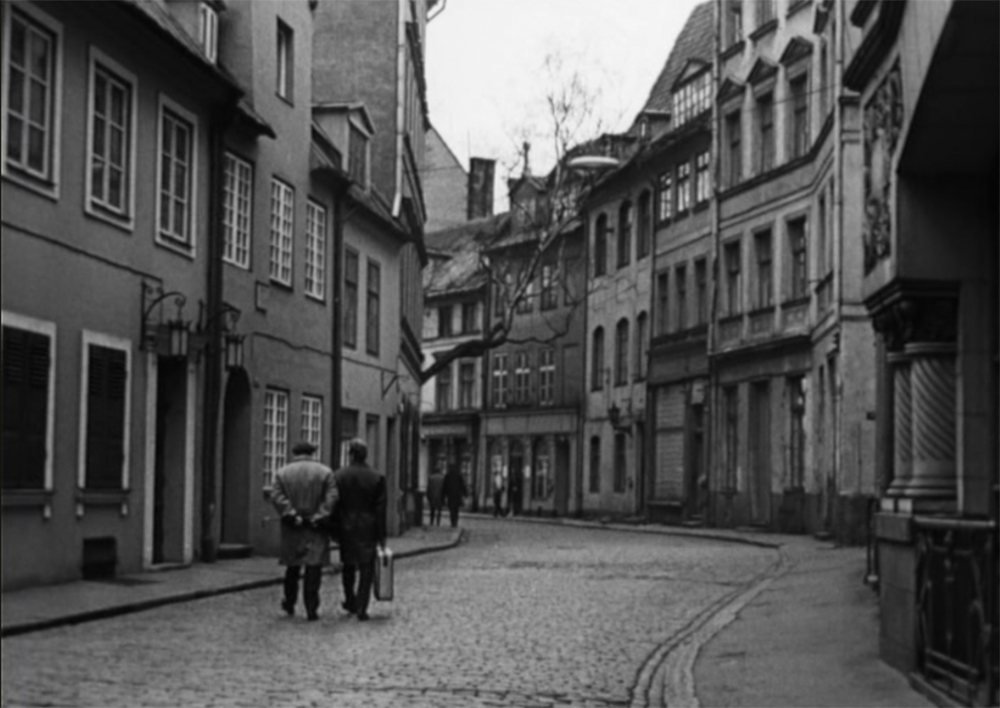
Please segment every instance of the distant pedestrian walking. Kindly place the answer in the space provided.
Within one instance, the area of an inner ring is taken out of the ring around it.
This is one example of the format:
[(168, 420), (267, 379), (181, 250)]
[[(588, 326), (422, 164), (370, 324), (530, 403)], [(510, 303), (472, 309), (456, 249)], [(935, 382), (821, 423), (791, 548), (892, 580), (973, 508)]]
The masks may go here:
[(465, 482), (457, 467), (452, 467), (447, 473), (444, 478), (443, 489), (448, 506), (450, 515), (450, 524), (453, 529), (458, 526), (459, 510), (468, 492)]
[(430, 513), (430, 525), (440, 525), (443, 506), (443, 494), (444, 474), (438, 469), (429, 475), (427, 485), (427, 497)]
[(281, 607), (289, 616), (294, 615), (300, 578), (304, 566), (303, 598), (308, 620), (318, 620), (319, 595), (323, 566), (330, 564), (329, 540), (326, 532), (320, 528), (331, 514), (337, 499), (337, 491), (333, 471), (325, 465), (312, 459), (316, 449), (310, 442), (301, 441), (293, 446), (293, 461), (276, 472), (271, 493), (271, 501), (281, 518), (281, 542), (279, 562), (286, 567)]
[(508, 504), (511, 515), (519, 515), (522, 513), (523, 487), (523, 474), (520, 468), (516, 467), (511, 471), (509, 478), (509, 497)]
[(500, 517), (504, 515), (503, 506), (503, 496), (505, 488), (505, 481), (502, 471), (498, 470), (493, 477), (493, 501), (494, 509), (493, 514), (494, 518)]
[(386, 534), (386, 481), (384, 475), (368, 466), (367, 461), (368, 448), (364, 440), (354, 439), (348, 443), (349, 465), (336, 471), (335, 476), (339, 499), (335, 516), (338, 530), (340, 558), (343, 565), (342, 580), (345, 598), (343, 605), (344, 609), (355, 614), (361, 622), (369, 619), (368, 610), (375, 570), (376, 548), (385, 546)]

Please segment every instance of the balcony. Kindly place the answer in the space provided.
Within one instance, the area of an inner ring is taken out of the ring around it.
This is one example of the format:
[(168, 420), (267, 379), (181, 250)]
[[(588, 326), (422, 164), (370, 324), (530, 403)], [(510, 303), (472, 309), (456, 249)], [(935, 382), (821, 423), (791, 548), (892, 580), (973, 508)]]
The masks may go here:
[(796, 330), (805, 329), (808, 323), (809, 298), (801, 298), (795, 300), (787, 301), (781, 305), (781, 328), (786, 334), (791, 330)]
[(743, 314), (738, 314), (719, 319), (719, 345), (723, 347), (736, 344), (742, 339), (743, 319)]

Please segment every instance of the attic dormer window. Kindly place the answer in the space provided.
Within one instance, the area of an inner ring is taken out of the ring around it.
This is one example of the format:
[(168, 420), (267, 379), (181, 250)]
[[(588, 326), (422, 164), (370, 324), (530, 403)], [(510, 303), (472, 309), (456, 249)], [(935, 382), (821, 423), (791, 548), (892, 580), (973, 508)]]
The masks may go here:
[(208, 59), (213, 63), (217, 62), (218, 35), (218, 15), (215, 9), (207, 3), (204, 2), (200, 4), (200, 38), (202, 50)]
[(710, 73), (706, 71), (686, 82), (673, 91), (672, 101), (673, 129), (679, 127), (704, 111), (708, 110), (711, 104), (710, 83)]
[(367, 189), (368, 181), (368, 138), (362, 131), (352, 124), (349, 129), (349, 163), (348, 168), (350, 177), (360, 186)]

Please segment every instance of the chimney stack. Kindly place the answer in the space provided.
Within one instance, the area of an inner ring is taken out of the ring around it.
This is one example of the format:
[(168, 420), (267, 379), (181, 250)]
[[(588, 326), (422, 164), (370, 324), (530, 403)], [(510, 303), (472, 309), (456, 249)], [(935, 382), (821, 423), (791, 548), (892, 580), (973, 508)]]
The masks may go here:
[(470, 160), (470, 167), (468, 175), (467, 202), (467, 219), (471, 220), (479, 218), (493, 216), (493, 199), (495, 160), (473, 157)]

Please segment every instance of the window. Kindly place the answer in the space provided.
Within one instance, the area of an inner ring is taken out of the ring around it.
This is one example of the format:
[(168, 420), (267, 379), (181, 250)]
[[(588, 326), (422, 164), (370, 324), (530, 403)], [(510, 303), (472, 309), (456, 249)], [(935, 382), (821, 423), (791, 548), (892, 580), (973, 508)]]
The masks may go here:
[(648, 190), (641, 193), (638, 203), (638, 220), (637, 243), (637, 259), (641, 259), (649, 255), (651, 249), (652, 221), (651, 204), (651, 194)]
[(628, 383), (628, 362), (629, 340), (629, 324), (628, 320), (623, 318), (618, 323), (616, 327), (615, 356), (615, 386), (621, 386)]
[(656, 335), (665, 335), (669, 330), (669, 279), (667, 271), (662, 271), (657, 274), (656, 289), (657, 304), (656, 315)]
[(368, 137), (352, 123), (349, 130), (349, 175), (356, 183), (366, 188), (368, 183)]
[(171, 246), (189, 253), (193, 251), (193, 161), (195, 138), (194, 122), (182, 116), (180, 109), (170, 107), (164, 102), (161, 106), (160, 121), (158, 228), (159, 239)]
[(725, 245), (726, 289), (726, 298), (727, 309), (726, 314), (731, 315), (738, 314), (741, 310), (741, 250), (739, 241)]
[(263, 437), (264, 445), (263, 475), (264, 487), (272, 486), (275, 473), (287, 462), (288, 444), (288, 394), (283, 391), (268, 388), (265, 392), (264, 407), (264, 433)]
[(617, 264), (619, 268), (626, 265), (630, 262), (631, 256), (632, 224), (632, 203), (626, 200), (619, 209), (617, 248)]
[(358, 320), (359, 292), (359, 253), (349, 248), (345, 248), (344, 257), (344, 293), (343, 318), (343, 345), (354, 350), (357, 346)]
[(691, 205), (690, 177), (691, 167), (690, 162), (686, 161), (679, 164), (677, 168), (677, 201), (676, 205), (677, 213), (680, 214), (688, 210)]
[(475, 399), (475, 363), (464, 362), (459, 365), (459, 407), (463, 409), (469, 409), (477, 407)]
[(293, 232), (294, 192), (292, 188), (280, 180), (273, 179), (271, 186), (270, 247), (269, 275), (271, 280), (288, 286), (292, 285), (292, 254)]
[(808, 270), (806, 232), (806, 223), (804, 217), (787, 222), (789, 249), (791, 256), (791, 273), (790, 296), (793, 300), (808, 297)]
[(122, 490), (127, 488), (128, 456), (130, 351), (128, 342), (118, 341), (84, 332), (84, 367), (82, 384), (85, 391), (84, 437), (82, 454), (83, 470), (83, 486), (88, 489), (101, 490)]
[(757, 153), (757, 173), (763, 173), (774, 167), (775, 161), (774, 105), (773, 94), (769, 92), (757, 99), (758, 148)]
[(592, 365), (591, 376), (591, 390), (602, 390), (604, 387), (604, 330), (601, 326), (594, 330), (592, 337), (592, 352), (591, 361)]
[(496, 354), (493, 359), (493, 370), (492, 374), (493, 382), (493, 405), (496, 407), (504, 407), (507, 402), (507, 394), (508, 374), (507, 370), (508, 360), (508, 354)]
[(2, 486), (4, 490), (32, 489), (37, 490), (48, 489), (51, 485), (52, 418), (54, 398), (54, 368), (52, 350), (55, 328), (50, 325), (30, 329), (7, 325), (9, 318), (5, 313), (2, 332), (3, 404), (3, 449)]
[(734, 186), (742, 180), (742, 156), (741, 133), (741, 119), (739, 110), (727, 115), (725, 119), (726, 128), (727, 166), (728, 186)]
[(694, 266), (694, 271), (696, 291), (696, 324), (701, 325), (707, 323), (708, 315), (708, 294), (707, 271), (707, 264), (706, 259), (702, 258), (695, 261)]
[(277, 62), (276, 91), (278, 96), (290, 102), (293, 98), (294, 42), (294, 37), (292, 29), (279, 19), (277, 23)]
[(634, 348), (634, 376), (636, 381), (643, 381), (646, 377), (646, 372), (648, 349), (648, 315), (645, 311), (638, 315), (636, 322), (636, 328)]
[(130, 218), (133, 208), (132, 191), (134, 89), (135, 79), (92, 49), (90, 84), (91, 88), (90, 120), (88, 138), (89, 167), (87, 174), (88, 211), (104, 216), (120, 219)]
[(600, 493), (601, 451), (601, 441), (599, 436), (593, 436), (590, 440), (589, 479), (589, 483), (588, 488), (590, 493)]
[(776, 11), (775, 0), (758, 0), (757, 5), (757, 28), (762, 27), (768, 23), (776, 20)]
[(675, 280), (677, 315), (677, 324), (676, 328), (679, 332), (687, 328), (687, 282), (686, 267), (683, 265), (677, 265), (675, 272)]
[(725, 462), (723, 488), (727, 490), (735, 490), (737, 485), (738, 451), (739, 439), (738, 430), (739, 422), (738, 399), (738, 387), (730, 386), (723, 389), (724, 445), (724, 458)]
[(743, 38), (743, 29), (741, 0), (728, 0), (725, 7), (724, 24), (724, 49), (741, 42)]
[(436, 410), (440, 412), (451, 410), (452, 371), (451, 364), (438, 372), (436, 376)]
[(555, 401), (555, 348), (545, 348), (540, 351), (539, 356), (539, 403), (542, 405), (553, 405)]
[(672, 174), (669, 170), (660, 174), (658, 181), (659, 192), (658, 209), (658, 220), (662, 222), (671, 218), (673, 214), (673, 199)]
[(216, 12), (208, 3), (202, 2), (199, 9), (200, 25), (200, 41), (203, 52), (210, 62), (215, 63), (217, 60), (217, 53), (218, 43), (217, 39), (218, 31), (218, 16)]
[(522, 405), (531, 403), (530, 386), (530, 371), (529, 354), (526, 352), (519, 352), (515, 354), (515, 402)]
[(696, 160), (695, 195), (695, 203), (698, 204), (705, 202), (711, 197), (710, 154), (708, 150), (697, 155)]
[(448, 337), (452, 336), (453, 307), (449, 305), (450, 306), (442, 306), (438, 308), (438, 337)]
[(627, 459), (626, 436), (624, 432), (615, 432), (615, 461), (614, 466), (613, 489), (614, 493), (623, 493), (626, 488), (627, 464)]
[(541, 300), (540, 304), (541, 310), (550, 310), (558, 307), (558, 293), (556, 287), (556, 267), (551, 264), (544, 264), (541, 268)]
[(754, 239), (755, 243), (757, 278), (757, 285), (754, 306), (758, 308), (765, 308), (773, 305), (773, 266), (772, 237), (770, 229), (755, 234)]
[(310, 200), (306, 204), (305, 275), (305, 294), (320, 300), (325, 299), (326, 267), (325, 257), (327, 214), (326, 208)]
[(596, 219), (594, 239), (594, 263), (593, 267), (595, 276), (605, 275), (607, 271), (607, 218), (606, 214), (601, 214)]
[(711, 104), (710, 82), (711, 77), (709, 72), (704, 72), (675, 90), (672, 96), (672, 128), (677, 128), (710, 108)]
[(477, 305), (473, 302), (462, 303), (461, 309), (462, 334), (473, 333), (479, 331), (477, 319)]
[(808, 112), (807, 75), (803, 75), (789, 82), (790, 97), (791, 153), (792, 158), (803, 156), (809, 149), (809, 116)]
[(316, 446), (315, 459), (322, 460), (323, 401), (322, 397), (307, 395), (303, 395), (301, 401), (301, 433), (302, 439)]
[(5, 124), (5, 174), (15, 174), (50, 183), (56, 180), (54, 151), (57, 144), (56, 125), (59, 97), (56, 93), (59, 39), (59, 27), (53, 23), (43, 24), (35, 19), (43, 15), (10, 6), (4, 45), (7, 73), (4, 90)]
[(817, 209), (816, 232), (817, 269), (819, 277), (825, 277), (829, 269), (827, 249), (827, 219), (826, 196), (825, 190), (818, 195)]
[(380, 293), (381, 289), (380, 266), (377, 262), (369, 260), (367, 272), (366, 333), (366, 350), (369, 354), (378, 355), (380, 350)]
[(253, 176), (251, 165), (226, 152), (224, 160), (224, 199), (223, 208), (224, 248), (223, 257), (225, 261), (248, 270), (250, 266), (251, 217), (252, 182)]
[[(533, 280), (528, 280), (525, 284), (517, 301), (516, 308), (517, 313), (522, 314), (531, 313), (533, 310), (533, 300), (535, 296), (535, 284)], [(529, 273), (522, 273), (521, 277), (528, 277)]]

